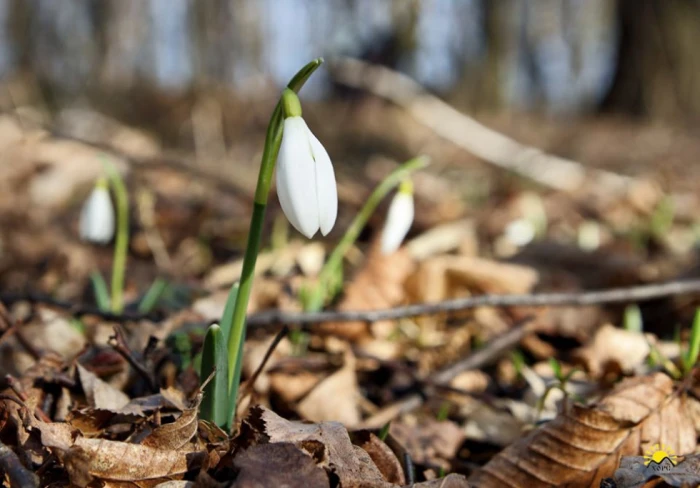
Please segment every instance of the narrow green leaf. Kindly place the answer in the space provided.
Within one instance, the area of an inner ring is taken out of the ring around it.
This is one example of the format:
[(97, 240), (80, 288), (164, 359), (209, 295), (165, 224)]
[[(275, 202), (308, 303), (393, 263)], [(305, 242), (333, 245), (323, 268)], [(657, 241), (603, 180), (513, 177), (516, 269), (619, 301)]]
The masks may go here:
[(221, 320), (221, 326), (225, 342), (228, 343), (232, 322), (234, 310), (235, 308), (239, 290), (239, 283), (234, 283), (230, 290)]
[(159, 301), (168, 286), (168, 282), (158, 277), (151, 285), (139, 304), (137, 309), (141, 313), (146, 314), (152, 311)]
[(110, 310), (111, 300), (107, 284), (103, 277), (99, 271), (95, 271), (90, 274), (90, 278), (97, 305), (100, 310), (106, 312)]
[(381, 441), (385, 441), (388, 435), (390, 429), (391, 423), (391, 421), (388, 421), (387, 423), (383, 425), (378, 435), (378, 436)]
[(698, 355), (700, 354), (700, 309), (697, 309), (692, 326), (689, 346), (686, 354), (683, 359), (684, 371), (686, 375), (690, 372), (697, 362)]
[(562, 382), (563, 378), (561, 366), (559, 362), (554, 358), (549, 358), (549, 362), (550, 366), (552, 369), (556, 379)]
[(200, 380), (204, 381), (215, 371), (214, 379), (206, 385), (200, 411), (202, 419), (209, 420), (222, 428), (226, 425), (229, 412), (228, 397), (228, 375), (226, 344), (223, 335), (222, 330), (218, 324), (213, 324), (209, 328), (205, 337), (201, 362)]
[(623, 322), (623, 326), (626, 331), (641, 333), (643, 330), (643, 321), (641, 311), (638, 305), (634, 304), (630, 304), (625, 308)]

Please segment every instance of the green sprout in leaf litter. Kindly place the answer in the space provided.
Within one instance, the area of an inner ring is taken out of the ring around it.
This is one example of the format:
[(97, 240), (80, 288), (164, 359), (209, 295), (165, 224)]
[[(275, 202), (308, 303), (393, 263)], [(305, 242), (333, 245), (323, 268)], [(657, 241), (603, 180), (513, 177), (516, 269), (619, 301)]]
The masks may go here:
[(643, 333), (643, 320), (640, 308), (637, 304), (630, 304), (625, 308), (624, 312), (623, 321), (623, 325), (624, 329), (631, 332)]
[(682, 357), (682, 363), (684, 375), (688, 375), (693, 370), (697, 363), (698, 357), (700, 353), (700, 308), (696, 312), (692, 325), (690, 338), (688, 347)]
[[(350, 225), (344, 235), (331, 254), (320, 272), (317, 285), (310, 290), (305, 291), (303, 304), (305, 311), (319, 311), (325, 303), (336, 294), (340, 287), (330, 285), (337, 284), (342, 285), (342, 279), (338, 280), (338, 275), (342, 276), (342, 260), (352, 247), (379, 204), (390, 191), (403, 182), (414, 172), (426, 167), (428, 163), (427, 157), (417, 157), (406, 162), (393, 171), (376, 187)], [(406, 221), (407, 213), (404, 207), (401, 217), (402, 221), (401, 226), (406, 228)], [(408, 191), (412, 191), (412, 186), (405, 184)]]

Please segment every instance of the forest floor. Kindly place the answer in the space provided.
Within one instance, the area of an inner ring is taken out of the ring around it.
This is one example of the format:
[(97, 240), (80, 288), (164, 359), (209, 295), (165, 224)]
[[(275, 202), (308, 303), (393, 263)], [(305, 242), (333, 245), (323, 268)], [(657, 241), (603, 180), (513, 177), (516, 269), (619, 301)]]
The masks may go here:
[[(162, 138), (89, 110), (65, 110), (52, 116), (28, 107), (0, 117), (0, 478), (4, 486), (214, 487), (233, 486), (413, 486), (432, 487), (640, 486), (662, 474), (671, 487), (700, 483), (700, 463), (694, 455), (700, 419), (696, 358), (688, 351), (700, 286), (697, 250), (700, 239), (699, 142), (683, 130), (606, 118), (574, 122), (512, 115), (480, 117), (480, 122), (528, 146), (627, 177), (623, 192), (588, 183), (573, 191), (551, 188), (491, 165), (439, 136), (398, 107), (370, 95), (306, 108), (307, 123), (327, 148), (335, 164), (340, 200), (338, 221), (330, 236), (309, 241), (289, 227), (272, 192), (251, 301), (243, 370), (244, 382), (264, 363), (253, 384), (244, 386), (234, 436), (198, 418), (200, 396), (196, 364), (206, 327), (221, 317), (229, 288), (239, 277), (270, 98), (225, 107), (207, 99), (165, 114), (154, 125), (171, 123)], [(301, 313), (300, 290), (314, 283), (324, 262), (372, 190), (398, 164), (422, 153), (431, 158), (431, 166), (415, 175), (416, 219), (404, 247), (390, 256), (379, 253), (378, 240), (390, 198), (385, 199), (345, 258), (343, 290), (324, 308), (328, 311), (372, 311), (424, 303), (451, 304), (452, 308), (391, 319), (346, 321), (340, 315), (317, 322)], [(130, 236), (124, 313), (116, 316), (99, 310), (89, 281), (95, 269), (110, 277), (113, 245), (97, 246), (79, 241), (78, 221), (81, 205), (101, 171), (106, 156), (125, 177), (130, 196)], [(157, 277), (165, 281), (164, 292), (152, 311), (142, 314), (136, 306)], [(520, 295), (525, 304), (498, 300), (500, 295)], [(284, 325), (292, 332), (274, 341)]]

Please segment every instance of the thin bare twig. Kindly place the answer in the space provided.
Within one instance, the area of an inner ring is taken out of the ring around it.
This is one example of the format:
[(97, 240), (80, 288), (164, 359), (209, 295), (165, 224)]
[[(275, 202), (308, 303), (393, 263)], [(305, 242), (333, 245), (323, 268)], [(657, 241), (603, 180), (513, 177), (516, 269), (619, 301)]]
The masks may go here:
[(110, 337), (108, 342), (137, 372), (141, 376), (145, 379), (150, 390), (150, 391), (154, 392), (158, 391), (157, 386), (154, 379), (145, 366), (138, 361), (130, 349), (119, 326), (115, 325), (113, 329), (114, 331), (114, 335)]
[[(445, 385), (460, 373), (469, 370), (479, 369), (492, 363), (507, 351), (515, 347), (525, 335), (531, 332), (532, 317), (528, 317), (508, 331), (496, 337), (483, 348), (471, 354), (462, 360), (438, 371), (424, 380), (418, 380), (424, 390), (429, 392), (434, 387), (440, 387)], [(383, 408), (362, 423), (362, 428), (378, 428), (402, 414), (410, 412), (420, 407), (424, 402), (424, 396), (419, 393), (412, 393)]]
[(237, 406), (241, 404), (242, 400), (248, 396), (251, 392), (254, 384), (268, 362), (273, 352), (284, 337), (289, 333), (289, 329), (286, 325), (284, 328), (278, 332), (267, 350), (263, 359), (260, 364), (251, 376), (246, 382), (240, 392)]
[[(561, 293), (554, 293), (483, 295), (432, 303), (411, 305), (386, 309), (345, 311), (303, 312), (285, 312), (277, 310), (269, 310), (250, 315), (246, 320), (249, 327), (267, 327), (282, 324), (301, 324), (310, 325), (331, 322), (340, 322), (361, 321), (370, 322), (444, 313), (454, 313), (483, 306), (500, 307), (588, 306), (615, 303), (633, 303), (673, 296), (695, 294), (700, 293), (700, 280), (685, 280), (664, 283), (579, 292)], [(157, 321), (163, 319), (161, 315), (133, 313), (113, 314), (109, 312), (102, 312), (94, 307), (78, 305), (35, 294), (21, 295), (16, 294), (8, 295), (0, 294), (0, 301), (11, 303), (18, 301), (25, 300), (35, 303), (44, 303), (57, 308), (62, 308), (75, 315), (93, 314), (112, 321), (121, 322), (144, 320)]]
[(370, 322), (461, 311), (483, 306), (501, 307), (580, 306), (585, 306), (615, 303), (627, 303), (646, 301), (676, 295), (700, 293), (700, 280), (689, 280), (685, 281), (674, 281), (665, 283), (582, 292), (529, 294), (483, 295), (425, 304), (418, 304), (381, 310), (359, 311), (333, 311), (310, 313), (291, 313), (274, 310), (262, 312), (250, 316), (247, 320), (248, 326), (263, 326), (277, 323), (288, 324), (311, 324), (327, 322), (360, 321)]
[[(10, 388), (21, 402), (26, 402), (28, 398), (27, 394), (23, 391), (21, 386), (18, 380), (8, 373), (5, 377), (6, 382)], [(52, 422), (49, 416), (38, 406), (36, 406), (34, 412), (37, 417), (43, 421), (48, 423)], [(26, 407), (25, 403), (21, 404)]]

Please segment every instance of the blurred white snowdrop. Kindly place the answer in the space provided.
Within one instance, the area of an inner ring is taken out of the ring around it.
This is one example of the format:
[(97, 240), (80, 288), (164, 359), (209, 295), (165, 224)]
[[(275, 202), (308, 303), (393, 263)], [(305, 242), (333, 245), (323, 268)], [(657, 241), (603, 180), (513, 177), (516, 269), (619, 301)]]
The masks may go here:
[(324, 237), (332, 230), (337, 216), (338, 198), (334, 170), (329, 156), (326, 150), (310, 130), (301, 115), (301, 107), (297, 96), (292, 90), (286, 89), (283, 95), (283, 103), (286, 117), (284, 121), (282, 142), (277, 160), (276, 184), (278, 196), (282, 209), (290, 222), (297, 230), (308, 238), (312, 238), (319, 229)]
[(509, 242), (514, 245), (520, 247), (527, 245), (536, 237), (536, 231), (535, 227), (531, 221), (523, 218), (511, 222), (505, 227), (504, 235)]
[(110, 197), (107, 180), (104, 178), (100, 178), (89, 196), (82, 209), (80, 217), (80, 235), (83, 240), (96, 243), (105, 244), (111, 240), (114, 234), (115, 228), (115, 221), (114, 208)]
[(411, 227), (414, 217), (413, 183), (407, 179), (402, 182), (398, 191), (393, 198), (389, 208), (381, 239), (381, 252), (386, 255), (395, 252), (400, 246)]

